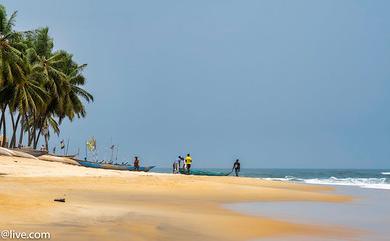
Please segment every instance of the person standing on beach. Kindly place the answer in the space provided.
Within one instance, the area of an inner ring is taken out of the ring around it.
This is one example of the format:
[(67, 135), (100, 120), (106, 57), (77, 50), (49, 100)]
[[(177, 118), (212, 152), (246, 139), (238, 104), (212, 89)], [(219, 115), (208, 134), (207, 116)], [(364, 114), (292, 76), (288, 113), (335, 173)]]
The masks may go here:
[(173, 174), (180, 173), (180, 171), (182, 167), (181, 168), (182, 164), (181, 166), (182, 161), (184, 164), (184, 158), (183, 158), (180, 156), (179, 155), (177, 160), (173, 162), (173, 173), (175, 173)]
[(185, 159), (186, 168), (187, 174), (190, 174), (190, 170), (192, 163), (192, 159), (190, 155), (191, 154), (187, 154), (186, 158)]
[(180, 172), (180, 165), (181, 159), (179, 158), (178, 160), (174, 161), (172, 166), (173, 170), (173, 174), (181, 173)]
[(177, 163), (175, 160), (172, 165), (172, 169), (173, 167), (172, 172), (174, 174), (178, 173), (177, 172)]
[(239, 159), (237, 159), (234, 164), (233, 166), (234, 172), (235, 170), (235, 174), (238, 178), (239, 175), (240, 169), (240, 164)]
[(137, 156), (135, 156), (134, 163), (134, 167), (136, 171), (139, 171), (139, 169), (140, 165), (139, 167), (140, 162)]
[[(177, 160), (179, 167), (180, 170), (182, 167), (184, 168), (184, 158), (182, 156), (178, 156), (178, 160)], [(182, 164), (183, 162), (183, 165)]]

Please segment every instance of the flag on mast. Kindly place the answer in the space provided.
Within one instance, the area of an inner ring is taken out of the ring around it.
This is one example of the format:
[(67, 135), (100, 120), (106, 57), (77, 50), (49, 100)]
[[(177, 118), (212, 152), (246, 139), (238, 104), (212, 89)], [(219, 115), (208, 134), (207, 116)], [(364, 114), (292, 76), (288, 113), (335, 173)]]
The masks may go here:
[(61, 150), (62, 149), (66, 148), (65, 147), (65, 144), (63, 138), (60, 143)]
[(95, 151), (96, 149), (96, 140), (93, 136), (90, 140), (88, 140), (86, 144), (90, 152), (91, 151)]

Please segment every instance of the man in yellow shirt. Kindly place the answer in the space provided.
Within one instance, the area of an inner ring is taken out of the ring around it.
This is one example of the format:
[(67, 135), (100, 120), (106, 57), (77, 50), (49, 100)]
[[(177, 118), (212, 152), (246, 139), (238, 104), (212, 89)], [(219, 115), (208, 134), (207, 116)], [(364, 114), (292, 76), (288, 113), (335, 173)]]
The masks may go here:
[(192, 159), (190, 155), (191, 154), (187, 154), (186, 159), (185, 157), (185, 161), (187, 172), (187, 174), (190, 174), (190, 170), (192, 162)]

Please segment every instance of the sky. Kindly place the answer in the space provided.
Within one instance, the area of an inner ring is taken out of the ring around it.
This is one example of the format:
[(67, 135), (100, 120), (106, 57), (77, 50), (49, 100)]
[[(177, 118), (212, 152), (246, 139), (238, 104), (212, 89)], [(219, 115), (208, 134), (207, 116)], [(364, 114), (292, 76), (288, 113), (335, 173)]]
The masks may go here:
[(284, 0), (250, 0), (144, 1), (17, 0), (1, 0), (9, 12), (17, 10), (16, 30), (25, 30), (48, 26), (55, 41), (55, 48), (70, 51), (79, 63), (87, 63), (85, 88), (95, 96), (95, 102), (87, 105), (87, 118), (63, 123), (60, 136), (51, 138), (51, 145), (58, 145), (60, 139), (70, 140), (69, 153), (77, 152), (79, 147), (83, 158), (85, 141), (93, 135), (97, 140), (99, 158), (110, 159), (110, 144), (118, 145), (118, 161), (128, 161), (135, 155), (141, 156), (142, 164), (168, 167), (177, 156), (192, 153), (195, 167), (230, 167), (236, 158), (240, 158), (243, 168), (390, 168), (390, 1), (332, 0)]

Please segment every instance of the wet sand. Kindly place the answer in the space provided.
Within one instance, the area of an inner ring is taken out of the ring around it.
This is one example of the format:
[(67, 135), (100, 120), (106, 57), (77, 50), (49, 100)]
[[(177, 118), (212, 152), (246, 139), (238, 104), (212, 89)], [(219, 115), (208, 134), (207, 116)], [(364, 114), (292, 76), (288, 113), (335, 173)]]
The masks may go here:
[[(290, 222), (305, 224), (311, 224), (315, 223), (322, 226), (331, 225), (336, 226), (341, 229), (353, 229), (358, 230), (357, 235), (351, 240), (358, 241), (385, 241), (389, 240), (390, 232), (388, 228), (390, 225), (390, 220), (389, 216), (390, 210), (390, 191), (382, 189), (370, 189), (357, 187), (337, 186), (335, 193), (346, 195), (351, 195), (355, 197), (352, 202), (335, 203), (319, 202), (309, 202), (305, 201), (289, 202), (278, 201), (265, 203), (263, 202), (241, 203), (229, 204), (224, 206), (230, 209), (250, 215), (258, 215), (264, 217), (271, 217)], [(299, 236), (287, 239), (275, 238), (266, 240), (279, 241), (307, 241), (311, 240), (332, 241), (344, 241), (344, 237), (331, 237), (327, 238), (321, 237), (317, 239), (310, 237)]]
[[(351, 202), (351, 197), (332, 193), (330, 187), (304, 185), (247, 178), (190, 176), (152, 173), (138, 173), (123, 171), (112, 171), (93, 169), (59, 163), (20, 158), (0, 156), (0, 194), (0, 229), (13, 229), (17, 231), (40, 231), (51, 232), (52, 240), (205, 240), (235, 241), (302, 235), (309, 237), (341, 237), (347, 240), (357, 235), (355, 230), (341, 229), (336, 226), (309, 224), (280, 220), (275, 217), (254, 216), (240, 213), (223, 207), (225, 203), (295, 201), (324, 202), (334, 204)], [(54, 198), (65, 198), (65, 203), (54, 202)]]

